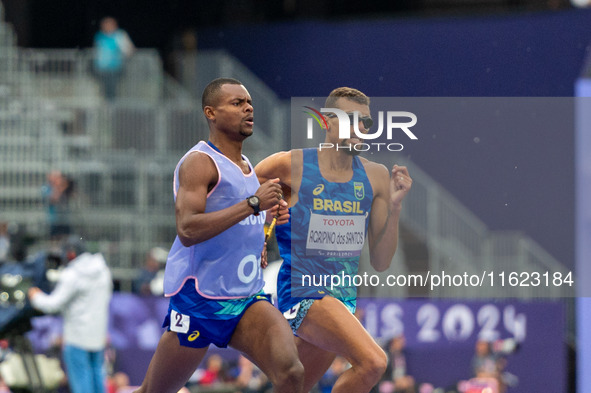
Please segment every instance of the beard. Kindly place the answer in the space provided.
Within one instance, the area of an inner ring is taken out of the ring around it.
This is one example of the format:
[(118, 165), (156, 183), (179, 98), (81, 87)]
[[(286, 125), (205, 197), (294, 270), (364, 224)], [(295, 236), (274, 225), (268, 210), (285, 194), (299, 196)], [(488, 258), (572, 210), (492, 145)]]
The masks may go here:
[(241, 128), (239, 132), (240, 135), (245, 137), (246, 138), (252, 135), (253, 134), (253, 130), (252, 128), (248, 129)]
[(338, 149), (343, 151), (348, 155), (353, 156), (357, 156), (361, 154), (361, 151), (355, 149), (353, 143), (351, 143), (350, 139), (343, 139), (339, 141), (338, 145)]

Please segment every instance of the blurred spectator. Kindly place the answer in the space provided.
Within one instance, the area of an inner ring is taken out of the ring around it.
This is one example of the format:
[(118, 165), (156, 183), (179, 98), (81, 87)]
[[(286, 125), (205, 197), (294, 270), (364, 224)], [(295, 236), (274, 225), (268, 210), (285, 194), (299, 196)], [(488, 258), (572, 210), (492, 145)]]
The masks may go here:
[(128, 34), (123, 29), (119, 28), (116, 19), (112, 17), (105, 17), (100, 22), (100, 30), (95, 34), (94, 41), (95, 54), (94, 61), (94, 69), (97, 76), (102, 85), (104, 97), (109, 101), (113, 101), (116, 97), (117, 93), (117, 87), (122, 74), (123, 74), (126, 60), (134, 52), (135, 48)]
[(55, 288), (51, 294), (46, 294), (37, 287), (30, 288), (28, 294), (33, 307), (45, 313), (61, 312), (64, 323), (63, 339), (64, 345), (62, 352), (70, 387), (72, 393), (105, 393), (105, 376), (103, 371), (104, 351), (107, 340), (108, 312), (113, 286), (111, 274), (102, 255), (86, 253), (84, 244), (78, 236), (70, 236), (62, 245), (63, 259), (67, 266), (62, 272)]
[(205, 370), (203, 371), (198, 380), (199, 385), (207, 386), (209, 385), (213, 385), (217, 383), (223, 382), (223, 367), (224, 365), (223, 360), (220, 355), (213, 354), (208, 357)]
[(9, 258), (10, 242), (10, 238), (8, 232), (8, 223), (0, 220), (0, 263), (8, 260)]
[(173, 38), (171, 51), (168, 57), (168, 62), (167, 67), (169, 72), (186, 88), (191, 92), (195, 92), (200, 91), (198, 77), (197, 50), (198, 40), (197, 33), (194, 29), (190, 28), (177, 33)]
[(13, 223), (11, 223), (8, 228), (9, 242), (9, 252), (7, 257), (7, 261), (18, 262), (23, 262), (28, 256), (29, 247), (36, 241), (35, 237), (28, 233), (25, 225), (20, 225)]
[(272, 385), (264, 373), (255, 365), (241, 354), (238, 361), (239, 373), (235, 380), (235, 384), (239, 392), (244, 393), (265, 393), (272, 390)]
[(134, 293), (144, 296), (155, 295), (159, 296), (163, 294), (163, 279), (164, 269), (168, 253), (165, 249), (158, 247), (154, 247), (146, 254), (146, 258), (144, 264), (133, 283), (132, 288)]
[(346, 359), (341, 356), (336, 356), (336, 357), (330, 367), (318, 382), (318, 387), (321, 393), (330, 393), (336, 381), (341, 374), (347, 370), (350, 366)]
[(2, 377), (0, 374), (0, 393), (11, 393), (11, 392), (9, 388), (4, 382)]
[(113, 375), (107, 379), (107, 393), (122, 393), (127, 390), (130, 390), (130, 380), (128, 375), (124, 372), (117, 372)]
[(491, 377), (497, 379), (499, 375), (499, 359), (492, 351), (491, 343), (490, 342), (480, 339), (475, 343), (475, 353), (472, 359), (472, 368), (473, 376), (479, 378)]
[(380, 393), (414, 393), (416, 390), (414, 378), (408, 374), (405, 351), (406, 341), (404, 335), (400, 334), (387, 342), (385, 350), (388, 357), (388, 364), (382, 380), (379, 385), (379, 389)]
[[(132, 393), (140, 387), (130, 385), (130, 380), (128, 375), (124, 372), (119, 371), (107, 380), (107, 393)], [(185, 386), (177, 393), (191, 393)]]
[(49, 235), (51, 240), (59, 240), (71, 233), (70, 202), (74, 189), (74, 182), (59, 171), (55, 170), (47, 173), (47, 180), (42, 189), (42, 195), (46, 205), (47, 209), (49, 228)]
[(493, 378), (485, 377), (487, 378), (473, 378), (467, 381), (459, 381), (457, 391), (461, 393), (499, 393), (499, 388), (497, 380)]
[(472, 359), (472, 367), (473, 377), (480, 379), (485, 379), (487, 378), (496, 380), (498, 385), (498, 389), (500, 393), (505, 392), (508, 386), (516, 386), (518, 383), (518, 377), (505, 370), (507, 362), (506, 356), (515, 353), (519, 347), (515, 340), (511, 339), (497, 340), (493, 342), (489, 342), (485, 340), (479, 339), (475, 345), (475, 353)]
[[(0, 339), (0, 363), (1, 363), (6, 360), (6, 359), (10, 352), (10, 345), (8, 340), (4, 339)], [(0, 374), (0, 393), (11, 393), (9, 388), (6, 384), (4, 380), (1, 371)]]

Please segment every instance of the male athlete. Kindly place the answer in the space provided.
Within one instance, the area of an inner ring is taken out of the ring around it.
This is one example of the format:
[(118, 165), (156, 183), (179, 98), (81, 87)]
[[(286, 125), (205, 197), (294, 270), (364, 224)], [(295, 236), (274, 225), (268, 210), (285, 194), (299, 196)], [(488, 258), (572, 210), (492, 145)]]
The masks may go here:
[(167, 328), (159, 343), (139, 392), (164, 393), (180, 390), (203, 359), (210, 343), (220, 347), (231, 346), (244, 354), (258, 366), (269, 378), (277, 392), (301, 392), (303, 380), (303, 368), (288, 323), (262, 292), (263, 284), (261, 263), (266, 263), (263, 251), (265, 210), (280, 207), (280, 222), (287, 222), (287, 204), (281, 200), (281, 188), (276, 178), (260, 184), (248, 159), (241, 154), (243, 141), (253, 133), (253, 109), (251, 97), (245, 87), (237, 80), (222, 77), (211, 82), (204, 90), (202, 104), (210, 132), (208, 142), (199, 142), (181, 158), (174, 172), (174, 187), (177, 234), (166, 264), (164, 289), (171, 302), (163, 325)]
[[(359, 256), (367, 232), (371, 265), (378, 271), (387, 270), (397, 248), (398, 225), (402, 202), (411, 187), (412, 181), (406, 167), (394, 165), (390, 172), (382, 165), (357, 156), (353, 145), (362, 141), (354, 136), (339, 140), (339, 121), (335, 114), (326, 114), (327, 129), (324, 146), (337, 146), (340, 148), (307, 149), (276, 153), (260, 162), (255, 169), (260, 182), (278, 178), (290, 207), (289, 225), (276, 226), (276, 234), (283, 262), (278, 275), (278, 297), (280, 310), (289, 321), (295, 335), (300, 358), (305, 368), (304, 391), (309, 391), (326, 371), (337, 354), (345, 357), (352, 366), (338, 378), (331, 392), (368, 392), (379, 380), (388, 364), (386, 355), (355, 317), (356, 289), (352, 283), (333, 288), (329, 285), (314, 287), (302, 281), (304, 276), (315, 278), (328, 275), (351, 276), (358, 273)], [(368, 96), (355, 89), (343, 87), (333, 90), (325, 102), (325, 108), (337, 108), (350, 115), (350, 135), (353, 135), (354, 119), (359, 119), (358, 130), (367, 134), (371, 122)], [(344, 226), (345, 246), (340, 241), (332, 242), (330, 236), (340, 233), (336, 226)]]

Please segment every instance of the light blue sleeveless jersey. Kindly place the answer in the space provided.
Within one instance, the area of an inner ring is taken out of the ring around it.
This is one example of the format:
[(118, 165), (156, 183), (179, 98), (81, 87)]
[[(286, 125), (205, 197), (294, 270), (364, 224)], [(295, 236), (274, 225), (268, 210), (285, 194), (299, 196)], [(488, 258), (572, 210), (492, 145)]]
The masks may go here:
[[(259, 293), (264, 285), (262, 270), (260, 266), (260, 258), (264, 243), (264, 232), (265, 212), (261, 212), (259, 216), (252, 215), (216, 236), (208, 240), (190, 247), (184, 247), (177, 236), (170, 250), (165, 268), (164, 289), (166, 296), (172, 296), (180, 290), (187, 279), (195, 278), (197, 292), (205, 298), (216, 299), (227, 299), (248, 297)], [(179, 186), (178, 175), (180, 166), (187, 156), (197, 150), (211, 157), (217, 168), (219, 177), (218, 182), (207, 196), (205, 213), (218, 211), (236, 204), (254, 194), (260, 185), (253, 168), (247, 158), (243, 156), (250, 168), (250, 174), (244, 174), (238, 166), (206, 143), (201, 141), (185, 154), (178, 163), (174, 173), (174, 195), (176, 199)]]
[[(330, 295), (341, 300), (353, 312), (355, 308), (357, 289), (352, 278), (358, 271), (359, 259), (366, 235), (373, 195), (373, 191), (363, 165), (358, 157), (353, 157), (353, 175), (350, 181), (341, 183), (331, 182), (323, 178), (318, 165), (318, 151), (314, 149), (304, 149), (302, 180), (296, 205), (290, 208), (290, 219), (288, 224), (277, 226), (275, 230), (279, 248), (283, 263), (279, 271), (277, 283), (279, 309), (284, 313), (289, 310), (304, 298), (321, 298), (326, 295)], [(340, 278), (338, 286), (336, 280), (327, 279), (333, 275)]]

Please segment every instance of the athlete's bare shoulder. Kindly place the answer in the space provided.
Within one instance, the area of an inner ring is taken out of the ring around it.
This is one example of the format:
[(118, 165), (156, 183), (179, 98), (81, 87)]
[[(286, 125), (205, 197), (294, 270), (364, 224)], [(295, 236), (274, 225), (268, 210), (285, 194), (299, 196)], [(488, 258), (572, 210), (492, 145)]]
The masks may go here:
[(371, 185), (374, 192), (374, 197), (380, 195), (385, 195), (388, 189), (389, 181), (390, 177), (390, 173), (386, 166), (382, 164), (360, 157), (361, 162), (365, 170)]
[(291, 180), (292, 174), (292, 169), (301, 167), (302, 161), (302, 151), (296, 148), (295, 150), (283, 151), (272, 154), (258, 163), (255, 167), (255, 171), (261, 183), (270, 179), (276, 178), (280, 178), (282, 182), (287, 183)]
[(301, 168), (303, 165), (303, 150), (301, 149), (294, 149), (290, 151), (291, 155), (291, 164), (293, 168)]
[(204, 182), (211, 186), (213, 184), (217, 183), (218, 177), (217, 169), (212, 159), (208, 154), (198, 151), (193, 151), (187, 155), (179, 168), (179, 183), (186, 186), (194, 184), (194, 182)]
[(213, 158), (208, 154), (204, 152), (200, 151), (190, 151), (186, 156), (181, 164), (179, 168), (180, 171), (192, 171), (199, 168), (208, 170), (212, 169), (216, 169)]
[(365, 169), (367, 174), (371, 181), (373, 177), (377, 179), (382, 178), (383, 181), (385, 176), (386, 181), (389, 177), (389, 172), (388, 168), (384, 165), (367, 159), (363, 157), (359, 157), (361, 162)]

